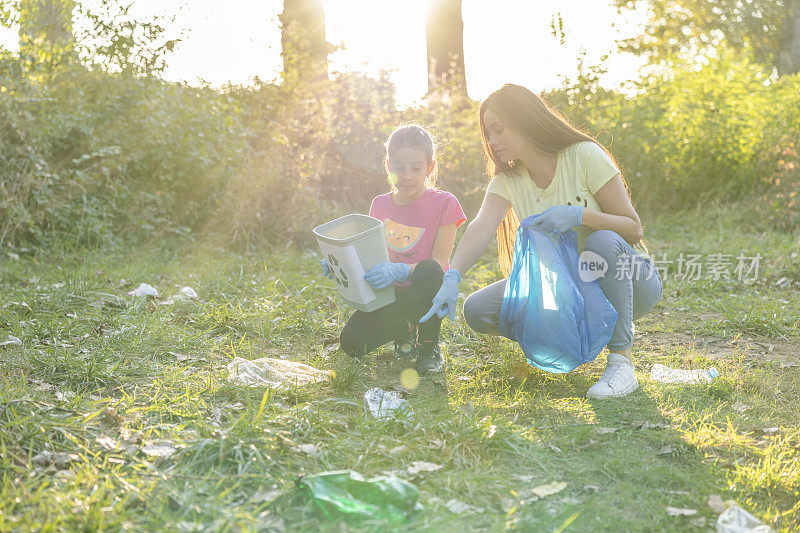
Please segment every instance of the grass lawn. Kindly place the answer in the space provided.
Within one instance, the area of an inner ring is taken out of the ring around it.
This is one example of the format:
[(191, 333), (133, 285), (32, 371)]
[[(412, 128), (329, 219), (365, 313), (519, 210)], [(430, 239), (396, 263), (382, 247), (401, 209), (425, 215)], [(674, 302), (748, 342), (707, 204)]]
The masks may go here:
[[(369, 387), (397, 388), (405, 362), (394, 360), (391, 345), (357, 362), (338, 351), (334, 340), (351, 311), (338, 301), (333, 285), (318, 274), (318, 252), (284, 248), (241, 255), (209, 244), (209, 239), (156, 244), (119, 251), (58, 251), (0, 259), (0, 343), (11, 335), (23, 342), (0, 347), (0, 530), (235, 530), (341, 530), (349, 527), (322, 518), (294, 485), (299, 475), (351, 468), (368, 477), (392, 471), (417, 485), (425, 511), (399, 528), (444, 531), (520, 529), (526, 531), (709, 531), (720, 514), (706, 503), (712, 495), (734, 500), (778, 531), (800, 530), (800, 244), (796, 236), (756, 231), (719, 208), (702, 214), (684, 214), (652, 220), (645, 231), (654, 257), (673, 259), (661, 302), (638, 323), (634, 353), (641, 389), (623, 400), (587, 400), (584, 393), (604, 370), (599, 360), (566, 375), (548, 375), (528, 365), (517, 346), (504, 339), (478, 336), (461, 319), (445, 323), (442, 348), (447, 360), (446, 373), (424, 378), (407, 396), (416, 414), (409, 421), (376, 421), (366, 414), (360, 400)], [(332, 381), (291, 390), (247, 389), (227, 383), (225, 365), (233, 358), (281, 357), (336, 371)], [(678, 277), (677, 260), (680, 254), (727, 254), (751, 256), (762, 255), (757, 281)], [(649, 369), (655, 363), (688, 368), (718, 367), (720, 377), (705, 385), (662, 385), (650, 379)], [(188, 284), (200, 294), (197, 302), (134, 301), (125, 294), (141, 282), (151, 283), (166, 297)], [(489, 253), (461, 284), (466, 293), (500, 277)], [(555, 494), (538, 498), (531, 489), (557, 481), (567, 485)], [(413, 475), (407, 470), (414, 460), (433, 463), (443, 468)], [(351, 529), (387, 530), (396, 526), (363, 523)], [(671, 516), (667, 507), (697, 510), (692, 516)]]

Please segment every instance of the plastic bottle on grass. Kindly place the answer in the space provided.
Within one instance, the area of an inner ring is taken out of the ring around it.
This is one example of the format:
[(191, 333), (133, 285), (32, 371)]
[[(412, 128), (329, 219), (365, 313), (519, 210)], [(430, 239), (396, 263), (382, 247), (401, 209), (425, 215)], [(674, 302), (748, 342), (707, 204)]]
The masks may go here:
[(707, 383), (719, 376), (719, 372), (714, 366), (707, 369), (696, 369), (692, 370), (671, 368), (661, 364), (655, 363), (651, 370), (651, 376), (655, 381), (663, 383)]
[(392, 523), (396, 525), (413, 517), (424, 509), (418, 500), (420, 491), (410, 482), (394, 476), (378, 476), (366, 480), (360, 473), (351, 470), (329, 471), (314, 475), (301, 476), (297, 481), (298, 486), (313, 501), (326, 517), (333, 520), (345, 519), (357, 521), (366, 520)]

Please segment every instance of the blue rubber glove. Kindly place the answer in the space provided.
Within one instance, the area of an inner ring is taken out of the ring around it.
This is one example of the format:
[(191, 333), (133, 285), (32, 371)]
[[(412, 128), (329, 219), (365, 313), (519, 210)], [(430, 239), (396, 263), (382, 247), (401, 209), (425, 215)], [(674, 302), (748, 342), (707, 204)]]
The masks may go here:
[(320, 260), (320, 264), (322, 268), (322, 272), (323, 276), (329, 279), (333, 279), (333, 274), (326, 260), (324, 258)]
[(408, 279), (410, 272), (410, 268), (408, 264), (402, 263), (397, 263), (385, 262), (374, 265), (362, 278), (368, 282), (373, 289), (382, 289), (387, 287), (396, 282), (401, 282)]
[(444, 275), (441, 287), (435, 296), (432, 301), (432, 305), (428, 312), (420, 319), (419, 323), (423, 323), (429, 320), (435, 313), (439, 318), (443, 318), (448, 314), (450, 320), (454, 322), (458, 292), (458, 285), (461, 280), (461, 275), (457, 270), (450, 268)]
[(531, 228), (546, 234), (564, 233), (576, 226), (582, 225), (583, 206), (566, 206), (561, 205), (548, 208), (531, 223)]

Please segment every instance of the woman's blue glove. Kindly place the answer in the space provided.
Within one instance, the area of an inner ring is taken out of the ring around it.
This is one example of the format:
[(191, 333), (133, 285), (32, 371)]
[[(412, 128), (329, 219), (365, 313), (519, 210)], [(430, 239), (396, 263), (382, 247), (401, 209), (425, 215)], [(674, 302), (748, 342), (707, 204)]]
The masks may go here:
[(385, 262), (374, 265), (362, 278), (368, 282), (373, 289), (382, 289), (387, 287), (396, 282), (401, 282), (408, 279), (410, 272), (410, 268), (408, 264), (402, 263), (397, 263)]
[(432, 301), (432, 305), (428, 312), (418, 322), (423, 323), (429, 320), (435, 313), (439, 318), (443, 318), (448, 314), (450, 320), (454, 322), (458, 292), (458, 285), (461, 280), (461, 275), (457, 270), (450, 268), (444, 275), (441, 287), (435, 296)]
[(547, 209), (532, 222), (531, 228), (542, 232), (546, 234), (564, 233), (576, 226), (582, 225), (583, 206), (568, 206), (558, 205)]
[(324, 258), (320, 260), (320, 264), (322, 268), (322, 272), (323, 276), (329, 279), (333, 279), (333, 274), (326, 260)]

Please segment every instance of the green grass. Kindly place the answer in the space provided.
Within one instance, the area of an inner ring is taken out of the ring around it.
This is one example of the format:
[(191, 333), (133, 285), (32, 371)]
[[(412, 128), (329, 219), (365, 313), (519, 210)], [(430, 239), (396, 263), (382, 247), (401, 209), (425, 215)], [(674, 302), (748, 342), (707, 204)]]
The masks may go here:
[[(718, 514), (705, 503), (713, 493), (735, 501), (779, 531), (800, 529), (800, 369), (797, 349), (800, 297), (795, 285), (783, 289), (776, 282), (788, 275), (800, 283), (790, 258), (799, 245), (790, 235), (749, 232), (717, 211), (657, 218), (646, 229), (653, 254), (759, 252), (765, 257), (760, 280), (747, 286), (734, 280), (668, 281), (657, 308), (637, 323), (636, 366), (642, 389), (618, 402), (586, 400), (585, 392), (602, 372), (602, 363), (589, 364), (567, 375), (550, 375), (531, 368), (510, 341), (476, 335), (459, 320), (445, 323), (442, 346), (448, 362), (446, 374), (425, 378), (408, 396), (416, 415), (403, 423), (373, 420), (359, 404), (366, 388), (396, 386), (405, 365), (392, 359), (390, 346), (357, 362), (330, 346), (351, 312), (337, 301), (335, 289), (319, 275), (316, 253), (285, 248), (239, 255), (203, 242), (173, 242), (125, 251), (54, 251), (0, 262), (0, 341), (13, 334), (24, 344), (0, 348), (0, 531), (13, 530), (288, 530), (394, 529), (382, 523), (345, 526), (322, 518), (294, 485), (297, 476), (350, 467), (366, 476), (406, 470), (412, 461), (429, 461), (444, 468), (421, 475), (402, 474), (419, 488), (425, 511), (403, 528), (438, 530), (606, 531), (705, 530), (698, 522), (712, 528)], [(232, 357), (285, 357), (336, 371), (331, 382), (289, 390), (247, 389), (227, 383), (225, 366)], [(655, 363), (686, 367), (716, 366), (722, 375), (709, 385), (667, 386), (652, 382), (648, 369)], [(144, 281), (168, 296), (188, 284), (200, 293), (200, 301), (167, 305), (132, 300), (124, 294)], [(465, 293), (499, 277), (489, 255), (465, 278)], [(557, 480), (568, 484), (562, 492), (536, 500), (530, 489)], [(162, 459), (144, 452), (166, 442), (175, 453)], [(668, 516), (667, 506), (697, 509), (695, 516)], [(447, 509), (454, 499), (474, 507), (459, 514)], [(53, 465), (41, 453), (66, 453)], [(757, 343), (775, 346), (769, 353), (750, 349)], [(304, 444), (317, 446), (312, 456), (297, 447)]]

